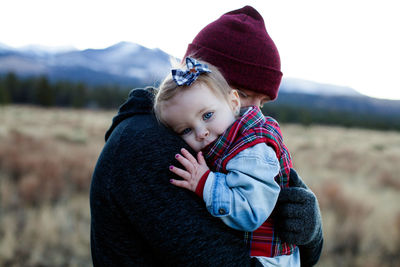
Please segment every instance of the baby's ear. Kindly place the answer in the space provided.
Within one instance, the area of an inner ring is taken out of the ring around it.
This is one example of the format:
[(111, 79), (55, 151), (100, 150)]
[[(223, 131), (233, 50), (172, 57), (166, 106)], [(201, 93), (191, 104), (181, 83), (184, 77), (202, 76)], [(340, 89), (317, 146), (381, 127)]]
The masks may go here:
[(237, 90), (233, 89), (232, 88), (229, 95), (230, 105), (232, 109), (235, 112), (235, 116), (237, 112), (237, 116), (238, 115), (240, 108), (240, 98)]

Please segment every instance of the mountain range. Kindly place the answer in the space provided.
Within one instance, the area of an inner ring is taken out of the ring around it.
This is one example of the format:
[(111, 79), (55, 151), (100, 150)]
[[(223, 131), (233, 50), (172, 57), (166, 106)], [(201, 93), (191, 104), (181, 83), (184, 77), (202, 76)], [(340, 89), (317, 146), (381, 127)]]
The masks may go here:
[[(65, 80), (76, 82), (80, 81), (92, 85), (118, 85), (126, 87), (139, 87), (158, 84), (168, 73), (171, 67), (171, 60), (177, 60), (160, 49), (150, 49), (135, 43), (121, 42), (103, 49), (91, 49), (81, 50), (65, 47), (59, 49), (36, 46), (29, 46), (21, 48), (13, 48), (0, 43), (0, 74), (12, 72), (22, 77), (43, 75), (47, 76), (50, 81)], [(387, 116), (400, 116), (400, 101), (374, 99), (361, 94), (352, 88), (327, 84), (323, 84), (305, 80), (289, 78), (284, 78), (281, 85), (277, 104), (304, 107), (312, 106), (328, 110), (335, 110)]]
[[(169, 71), (171, 67), (171, 56), (159, 49), (150, 49), (137, 44), (126, 42), (121, 42), (104, 49), (95, 49), (77, 50), (72, 48), (64, 47), (59, 49), (48, 47), (34, 46), (32, 45), (17, 49), (0, 44), (0, 73), (6, 73), (11, 71), (22, 76), (45, 75), (51, 80), (60, 80), (81, 81), (90, 84), (116, 84), (125, 86), (134, 85), (151, 85), (161, 80)], [(360, 96), (361, 94), (351, 88), (312, 82), (298, 79), (284, 78), (280, 90), (284, 92), (297, 92), (311, 94)]]
[(84, 82), (91, 85), (114, 84), (125, 86), (134, 85), (149, 85), (161, 79), (168, 71), (170, 65), (169, 60), (170, 56), (166, 53), (159, 49), (149, 49), (137, 44), (125, 42), (122, 42), (104, 49), (94, 49), (78, 50), (65, 48), (61, 50), (51, 50), (45, 47), (30, 46), (19, 49), (14, 49), (1, 44), (0, 49), (0, 73), (13, 72), (20, 76), (46, 75), (51, 81), (66, 80), (77, 82)]

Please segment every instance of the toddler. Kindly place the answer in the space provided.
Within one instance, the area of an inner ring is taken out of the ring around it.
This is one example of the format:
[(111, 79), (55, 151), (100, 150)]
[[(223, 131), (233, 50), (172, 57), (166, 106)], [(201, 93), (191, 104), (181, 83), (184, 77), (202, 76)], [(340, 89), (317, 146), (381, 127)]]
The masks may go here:
[(211, 215), (218, 217), (229, 227), (246, 232), (246, 238), (250, 244), (250, 255), (266, 266), (300, 266), (299, 250), (295, 245), (282, 242), (274, 231), (274, 221), (271, 215), (277, 200), (281, 187), (288, 187), (288, 178), (292, 165), (289, 152), (284, 144), (278, 123), (272, 117), (264, 117), (259, 108), (255, 106), (241, 109), (238, 91), (231, 89), (219, 71), (211, 64), (187, 57), (185, 66), (180, 69), (173, 69), (171, 74), (162, 83), (156, 96), (154, 106), (155, 114), (160, 121), (181, 136), (184, 140), (197, 154), (196, 158), (183, 148), (176, 158), (185, 169), (170, 166), (171, 171), (182, 178), (182, 180), (171, 179), (171, 184), (193, 191), (204, 199), (207, 208)]

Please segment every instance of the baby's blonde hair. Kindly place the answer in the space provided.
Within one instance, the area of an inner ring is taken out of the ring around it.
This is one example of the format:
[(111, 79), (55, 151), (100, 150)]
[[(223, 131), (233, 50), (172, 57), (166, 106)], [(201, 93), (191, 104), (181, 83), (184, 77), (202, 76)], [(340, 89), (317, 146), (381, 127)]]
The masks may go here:
[[(207, 64), (211, 72), (209, 73), (204, 73), (200, 74), (194, 82), (189, 86), (186, 85), (178, 86), (174, 81), (171, 74), (168, 75), (159, 86), (158, 91), (155, 97), (154, 106), (154, 112), (157, 118), (161, 122), (163, 122), (161, 115), (161, 108), (163, 104), (164, 104), (181, 92), (188, 90), (196, 83), (202, 83), (209, 87), (215, 96), (228, 101), (229, 94), (232, 89), (227, 82), (219, 70), (214, 66), (209, 63), (196, 59), (203, 64)], [(180, 69), (186, 69), (186, 65), (183, 63), (176, 67)]]

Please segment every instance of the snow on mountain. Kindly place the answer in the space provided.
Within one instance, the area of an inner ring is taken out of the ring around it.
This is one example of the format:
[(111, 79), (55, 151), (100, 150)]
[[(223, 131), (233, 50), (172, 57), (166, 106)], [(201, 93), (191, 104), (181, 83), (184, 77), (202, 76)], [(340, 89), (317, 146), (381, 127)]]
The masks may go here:
[(68, 46), (60, 46), (56, 47), (37, 45), (28, 45), (15, 49), (21, 53), (28, 55), (41, 57), (54, 55), (56, 54), (68, 52), (76, 50), (75, 48)]
[(114, 45), (103, 50), (103, 58), (105, 61), (116, 62), (120, 62), (127, 58), (126, 57), (127, 55), (138, 54), (142, 49), (146, 49), (144, 47), (137, 44), (126, 42), (121, 42), (119, 43)]
[(14, 72), (24, 76), (39, 75), (45, 73), (47, 69), (46, 65), (34, 60), (30, 59), (30, 58), (14, 56), (1, 57), (1, 54), (0, 56), (0, 73)]
[(0, 51), (5, 50), (13, 50), (13, 48), (5, 44), (1, 43), (0, 44)]

